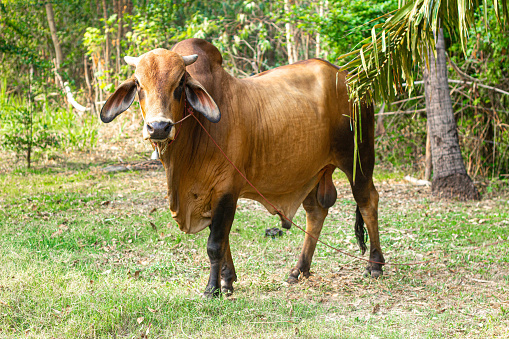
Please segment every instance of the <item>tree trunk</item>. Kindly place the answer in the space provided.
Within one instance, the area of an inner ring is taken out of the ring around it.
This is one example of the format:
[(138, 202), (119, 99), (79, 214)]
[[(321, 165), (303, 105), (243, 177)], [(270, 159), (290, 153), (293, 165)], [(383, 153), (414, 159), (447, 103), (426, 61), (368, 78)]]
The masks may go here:
[[(120, 42), (122, 37), (123, 31), (122, 33), (123, 23), (123, 4), (122, 0), (117, 0), (117, 8), (118, 26), (117, 31), (116, 52), (116, 74), (120, 73), (121, 61), (120, 63), (121, 57), (121, 53)], [(116, 81), (116, 86), (118, 86), (118, 78)]]
[(385, 134), (384, 119), (384, 115), (383, 115), (385, 108), (385, 102), (384, 102), (379, 110), (376, 125), (375, 136), (377, 137)]
[[(285, 25), (286, 36), (287, 48), (288, 60), (288, 64), (292, 64), (296, 61), (294, 53), (295, 47), (294, 34), (294, 30), (293, 26), (290, 22), (286, 22)], [(284, 9), (287, 15), (289, 15), (290, 11), (290, 6), (293, 4), (294, 0), (285, 0), (284, 3)]]
[[(316, 47), (315, 56), (316, 58), (320, 58), (321, 50), (321, 37), (320, 32), (321, 31), (317, 30), (316, 37)], [(324, 8), (323, 3), (324, 2), (320, 1), (318, 7), (319, 5), (318, 12), (320, 20), (321, 21), (323, 17), (323, 10)]]
[(425, 173), (424, 180), (431, 181), (432, 168), (431, 141), (430, 134), (429, 123), (427, 123), (426, 128), (426, 135), (425, 164)]
[(108, 19), (107, 10), (106, 0), (102, 0), (103, 10), (103, 15), (105, 31), (105, 41), (104, 62), (104, 70), (106, 77), (106, 82), (109, 83), (110, 81), (109, 67), (110, 51), (110, 46), (111, 44), (109, 34), (109, 30), (107, 22)]
[(48, 23), (55, 50), (56, 58), (56, 67), (58, 71), (63, 61), (63, 55), (61, 47), (58, 39), (56, 27), (54, 17), (54, 13), (53, 8), (51, 3), (47, 3), (45, 6), (46, 10)]
[(424, 78), (427, 116), (429, 127), (431, 146), (433, 171), (432, 194), (439, 197), (450, 198), (456, 198), (463, 200), (480, 199), (480, 195), (466, 171), (459, 146), (456, 122), (454, 116), (449, 91), (445, 50), (445, 44), (442, 29), (437, 34), (436, 47), (437, 59), (432, 52), (428, 52), (429, 63), (424, 70)]
[(85, 53), (84, 58), (84, 72), (86, 84), (88, 91), (87, 99), (88, 103), (88, 105), (91, 109), (92, 115), (96, 115), (95, 103), (93, 93), (93, 91), (90, 79), (88, 66), (87, 61), (87, 56)]
[(31, 166), (31, 158), (33, 139), (33, 118), (32, 95), (32, 91), (33, 69), (33, 64), (30, 64), (29, 82), (28, 105), (27, 110), (28, 108), (28, 124), (27, 129), (28, 127), (27, 135), (28, 133), (27, 158), (27, 167), (30, 168)]

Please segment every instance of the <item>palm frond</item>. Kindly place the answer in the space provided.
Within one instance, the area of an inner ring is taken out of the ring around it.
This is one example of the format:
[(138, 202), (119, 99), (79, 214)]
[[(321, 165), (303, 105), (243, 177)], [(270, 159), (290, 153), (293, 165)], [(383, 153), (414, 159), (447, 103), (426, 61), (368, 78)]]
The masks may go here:
[(477, 6), (482, 6), (485, 17), (491, 1), (500, 25), (506, 25), (509, 21), (509, 13), (507, 7), (507, 0), (473, 0), (417, 0), (411, 1), (401, 0), (399, 9), (386, 19), (385, 23), (373, 26), (371, 30), (371, 37), (362, 41), (358, 49), (339, 58), (354, 54), (358, 55), (341, 69), (349, 71), (348, 82), (351, 100), (358, 104), (363, 101), (390, 101), (399, 93), (403, 91), (403, 82), (409, 90), (413, 89), (413, 75), (418, 67), (422, 66), (427, 58), (428, 48), (435, 54), (435, 43), (434, 34), (441, 28), (445, 28), (449, 33), (458, 37), (465, 51), (469, 28), (474, 24), (474, 13)]
[[(362, 41), (359, 48), (339, 58), (341, 59), (354, 54), (358, 55), (340, 69), (350, 71), (347, 80), (350, 98), (354, 105), (351, 123), (354, 130), (355, 145), (354, 154), (353, 176), (356, 177), (358, 149), (357, 144), (357, 138), (361, 129), (360, 112), (361, 102), (378, 102), (393, 101), (397, 94), (403, 92), (404, 82), (409, 91), (413, 90), (415, 71), (423, 65), (428, 58), (428, 50), (436, 55), (434, 34), (441, 28), (445, 28), (449, 33), (458, 36), (465, 54), (469, 28), (474, 24), (474, 13), (477, 7), (481, 5), (479, 0), (400, 0), (398, 9), (389, 16), (385, 15), (377, 19), (388, 17), (384, 23), (373, 26), (371, 30), (371, 37)], [(506, 25), (509, 21), (509, 13), (507, 7), (507, 0), (484, 0), (482, 4), (486, 22), (486, 14), (489, 7), (487, 2), (491, 1), (493, 5), (499, 25)]]

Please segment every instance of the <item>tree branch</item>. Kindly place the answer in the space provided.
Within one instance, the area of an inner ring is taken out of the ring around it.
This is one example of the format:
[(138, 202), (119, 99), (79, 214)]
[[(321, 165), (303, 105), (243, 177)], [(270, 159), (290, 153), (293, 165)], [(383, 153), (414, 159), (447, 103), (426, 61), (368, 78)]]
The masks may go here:
[[(509, 92), (507, 92), (498, 88), (486, 85), (483, 84), (476, 81), (466, 81), (460, 80), (448, 79), (449, 84), (450, 83), (465, 84), (471, 85), (475, 85), (498, 92), (502, 94), (509, 95)], [(413, 81), (414, 85), (422, 84), (425, 82), (421, 81)], [(407, 84), (403, 82), (402, 86), (407, 86)]]
[(478, 79), (470, 76), (461, 70), (452, 60), (446, 52), (447, 61), (461, 78), (465, 78), (474, 82), (477, 82), (485, 80), (486, 79)]

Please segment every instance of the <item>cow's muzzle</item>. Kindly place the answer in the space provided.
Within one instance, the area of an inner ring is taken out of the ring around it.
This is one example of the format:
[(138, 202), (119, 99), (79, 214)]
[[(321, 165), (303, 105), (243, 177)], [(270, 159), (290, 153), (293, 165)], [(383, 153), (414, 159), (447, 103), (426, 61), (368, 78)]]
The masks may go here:
[(151, 140), (162, 140), (160, 141), (166, 140), (169, 136), (172, 129), (173, 125), (170, 121), (152, 121), (154, 122), (147, 123), (146, 128), (148, 135)]

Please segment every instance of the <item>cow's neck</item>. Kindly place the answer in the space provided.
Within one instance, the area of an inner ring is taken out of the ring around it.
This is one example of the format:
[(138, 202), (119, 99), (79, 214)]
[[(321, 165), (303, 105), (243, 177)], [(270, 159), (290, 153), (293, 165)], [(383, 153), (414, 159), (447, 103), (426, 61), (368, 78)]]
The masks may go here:
[[(190, 220), (181, 220), (191, 214), (195, 214), (206, 213), (210, 208), (211, 195), (215, 180), (214, 179), (215, 174), (213, 170), (206, 171), (207, 164), (213, 163), (212, 158), (215, 157), (213, 145), (194, 118), (190, 118), (183, 122), (183, 125), (178, 138), (169, 148), (165, 153), (162, 158), (165, 168), (167, 180), (169, 205), (172, 212), (178, 214), (179, 218), (179, 223), (188, 223)], [(198, 113), (193, 113), (205, 124), (207, 128), (213, 128), (215, 124), (207, 125), (204, 118)]]
[[(195, 225), (189, 225), (191, 219), (197, 224), (197, 215), (207, 215), (210, 211), (210, 204), (215, 184), (230, 166), (193, 117), (182, 122), (182, 126), (178, 138), (167, 150), (162, 157), (166, 172), (168, 189), (168, 196), (170, 209), (174, 215), (178, 215), (178, 221), (181, 227), (195, 227)], [(211, 123), (198, 112), (194, 112), (195, 115), (218, 143), (224, 147), (228, 145), (226, 138), (228, 131), (224, 130), (228, 123), (231, 100), (222, 100), (226, 98), (231, 98), (231, 93), (227, 92), (230, 88), (227, 83), (235, 79), (221, 69), (213, 74), (212, 78), (220, 85), (216, 86), (207, 82), (208, 77), (202, 77), (198, 74), (191, 74), (192, 77), (199, 81), (207, 90), (221, 110), (221, 120), (218, 124)], [(188, 216), (195, 215), (194, 219)]]

